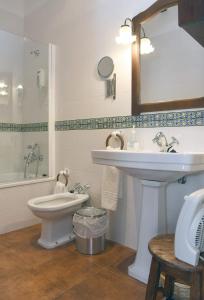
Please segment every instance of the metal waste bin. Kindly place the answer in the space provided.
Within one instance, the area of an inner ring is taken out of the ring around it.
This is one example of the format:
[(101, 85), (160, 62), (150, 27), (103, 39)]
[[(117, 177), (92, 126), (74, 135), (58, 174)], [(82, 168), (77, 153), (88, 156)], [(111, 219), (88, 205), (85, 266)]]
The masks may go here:
[(78, 251), (83, 254), (91, 255), (99, 253), (105, 250), (105, 234), (108, 228), (108, 219), (106, 210), (92, 207), (86, 207), (77, 211), (74, 215), (73, 220), (74, 230), (76, 237), (76, 246)]

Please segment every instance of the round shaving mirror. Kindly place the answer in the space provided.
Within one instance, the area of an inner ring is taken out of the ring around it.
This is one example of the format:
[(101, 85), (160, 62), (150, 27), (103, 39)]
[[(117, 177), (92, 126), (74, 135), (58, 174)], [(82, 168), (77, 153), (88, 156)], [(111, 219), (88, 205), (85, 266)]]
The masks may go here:
[(107, 56), (104, 57), (99, 61), (98, 66), (98, 74), (103, 78), (108, 78), (113, 72), (114, 68), (114, 64), (112, 58), (111, 58)]

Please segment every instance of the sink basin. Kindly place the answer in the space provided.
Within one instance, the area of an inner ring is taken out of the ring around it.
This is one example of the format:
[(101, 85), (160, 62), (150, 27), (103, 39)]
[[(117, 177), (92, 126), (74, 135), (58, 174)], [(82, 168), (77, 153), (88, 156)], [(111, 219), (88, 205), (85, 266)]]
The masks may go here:
[(98, 164), (115, 166), (124, 171), (130, 175), (134, 176), (140, 179), (149, 180), (168, 182), (173, 181), (186, 175), (203, 171), (204, 169), (204, 153), (172, 153), (150, 152), (133, 152), (125, 150), (110, 150), (112, 151), (104, 150), (93, 150), (92, 153), (93, 162)]
[(135, 195), (136, 202), (140, 196), (142, 203), (142, 208), (140, 216), (140, 223), (137, 254), (134, 263), (128, 267), (128, 274), (133, 277), (147, 284), (151, 261), (151, 257), (148, 250), (148, 243), (151, 238), (159, 234), (163, 234), (167, 232), (166, 190), (168, 182), (174, 181), (186, 175), (204, 171), (204, 153), (172, 153), (150, 152), (134, 152), (123, 150), (93, 150), (92, 153), (93, 162), (97, 164), (114, 166), (130, 175), (139, 178), (142, 186), (142, 191), (141, 195)]

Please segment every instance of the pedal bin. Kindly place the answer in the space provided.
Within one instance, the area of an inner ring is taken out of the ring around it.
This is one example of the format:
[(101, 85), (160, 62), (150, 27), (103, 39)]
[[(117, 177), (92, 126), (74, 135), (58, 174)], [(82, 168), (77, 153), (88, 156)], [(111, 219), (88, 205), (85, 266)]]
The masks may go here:
[(76, 247), (79, 252), (83, 254), (92, 255), (102, 252), (105, 248), (105, 234), (108, 228), (108, 218), (106, 210), (92, 207), (87, 207), (79, 209), (74, 215), (73, 220), (74, 232), (76, 236)]

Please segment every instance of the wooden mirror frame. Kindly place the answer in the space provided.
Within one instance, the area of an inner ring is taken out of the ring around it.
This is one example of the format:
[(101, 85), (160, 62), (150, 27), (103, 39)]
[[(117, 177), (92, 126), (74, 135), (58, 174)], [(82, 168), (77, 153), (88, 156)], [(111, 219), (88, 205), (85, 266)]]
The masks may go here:
[(164, 9), (177, 5), (179, 6), (179, 0), (158, 0), (151, 6), (146, 10), (134, 17), (132, 21), (133, 23), (133, 32), (137, 37), (136, 41), (132, 46), (132, 115), (135, 115), (144, 112), (162, 111), (167, 110), (187, 109), (196, 108), (200, 108), (204, 107), (204, 97), (198, 98), (187, 99), (179, 100), (164, 101), (156, 103), (141, 104), (140, 93), (141, 88), (140, 77), (140, 39), (141, 23), (151, 18), (158, 13)]

